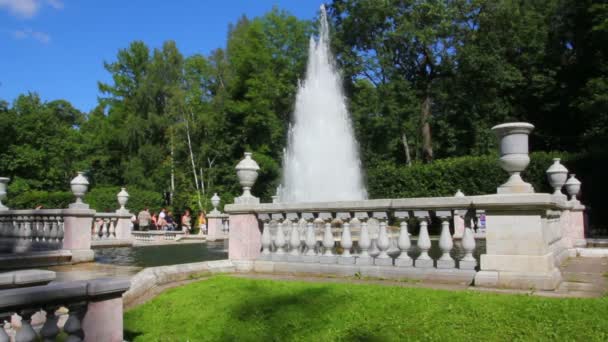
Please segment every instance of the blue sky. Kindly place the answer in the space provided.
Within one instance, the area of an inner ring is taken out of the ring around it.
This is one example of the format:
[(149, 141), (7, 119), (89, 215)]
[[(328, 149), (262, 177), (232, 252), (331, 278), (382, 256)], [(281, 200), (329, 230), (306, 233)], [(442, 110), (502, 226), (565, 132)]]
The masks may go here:
[(177, 1), (131, 0), (0, 0), (0, 99), (12, 102), (17, 95), (28, 91), (37, 92), (43, 100), (66, 99), (81, 111), (90, 111), (96, 104), (98, 94), (97, 81), (110, 81), (109, 75), (103, 68), (103, 61), (113, 61), (119, 48), (125, 48), (132, 40), (142, 40), (151, 47), (160, 47), (165, 40), (174, 39), (183, 55), (198, 53), (207, 54), (214, 49), (225, 45), (228, 25), (235, 22), (243, 14), (252, 17), (262, 15), (276, 5), (303, 19), (311, 19), (315, 17), (322, 0), (223, 0), (210, 1), (182, 0)]

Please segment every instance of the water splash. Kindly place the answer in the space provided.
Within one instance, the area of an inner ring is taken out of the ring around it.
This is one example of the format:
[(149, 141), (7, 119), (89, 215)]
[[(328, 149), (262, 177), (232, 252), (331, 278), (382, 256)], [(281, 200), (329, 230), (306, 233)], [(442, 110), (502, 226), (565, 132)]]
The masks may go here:
[(352, 200), (366, 199), (367, 195), (364, 185), (357, 144), (345, 102), (340, 75), (336, 69), (329, 45), (329, 29), (325, 7), (321, 6), (319, 42), (311, 36), (310, 42), (306, 78), (300, 85), (297, 93), (293, 123), (288, 132), (288, 148), (284, 151), (283, 170), (283, 186), (279, 195), (281, 202), (306, 202)]

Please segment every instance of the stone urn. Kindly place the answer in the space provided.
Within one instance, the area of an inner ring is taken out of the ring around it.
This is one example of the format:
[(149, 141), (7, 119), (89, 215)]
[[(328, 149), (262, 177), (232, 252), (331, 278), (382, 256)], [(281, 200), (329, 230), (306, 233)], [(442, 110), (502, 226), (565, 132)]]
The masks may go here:
[(76, 201), (68, 206), (71, 208), (83, 208), (87, 209), (90, 207), (82, 201), (86, 192), (87, 192), (89, 183), (87, 179), (84, 175), (84, 172), (78, 172), (78, 175), (73, 179), (70, 184), (71, 186), (71, 190), (76, 198)]
[(502, 169), (506, 171), (511, 175), (508, 181), (500, 186), (497, 190), (498, 194), (511, 193), (533, 193), (534, 190), (531, 184), (524, 182), (520, 175), (526, 168), (530, 162), (528, 140), (529, 142), (529, 135), (534, 128), (533, 124), (522, 122), (500, 124), (491, 128), (496, 134), (499, 140), (500, 146), (500, 156), (499, 163)]
[(553, 195), (563, 195), (561, 191), (562, 188), (566, 182), (568, 173), (568, 170), (560, 163), (561, 159), (559, 158), (553, 158), (553, 164), (547, 169), (546, 173), (550, 184), (554, 189)]
[(1, 202), (6, 198), (7, 194), (7, 186), (10, 180), (10, 178), (4, 177), (0, 177), (0, 210), (4, 210), (9, 209)]
[(240, 161), (235, 168), (236, 170), (240, 185), (243, 187), (243, 194), (239, 197), (235, 199), (235, 203), (259, 203), (259, 198), (254, 197), (251, 193), (251, 189), (255, 183), (258, 176), (258, 172), (260, 168), (258, 164), (251, 157), (252, 153), (248, 152), (244, 152), (245, 158)]
[(120, 209), (118, 210), (125, 211), (126, 209), (125, 207), (128, 201), (129, 197), (129, 195), (125, 188), (123, 187), (119, 193), (117, 195), (117, 199), (120, 206)]
[(459, 189), (458, 189), (454, 196), (455, 197), (466, 197), (464, 193)]
[(566, 182), (565, 183), (566, 192), (570, 195), (570, 199), (573, 200), (577, 200), (577, 195), (579, 194), (581, 187), (581, 183), (575, 176), (575, 174), (570, 174), (570, 176)]
[(211, 199), (211, 203), (214, 209), (212, 210), (211, 214), (220, 214), (220, 212), (217, 208), (219, 205), (221, 199), (220, 198), (217, 194), (215, 192)]

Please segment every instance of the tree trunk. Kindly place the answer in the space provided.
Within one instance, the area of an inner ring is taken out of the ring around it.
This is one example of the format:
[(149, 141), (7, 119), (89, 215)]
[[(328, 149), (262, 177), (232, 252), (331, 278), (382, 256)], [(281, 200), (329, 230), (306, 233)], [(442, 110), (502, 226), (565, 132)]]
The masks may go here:
[(195, 183), (198, 200), (199, 210), (202, 210), (202, 206), (201, 193), (199, 188), (199, 184), (196, 169), (193, 152), (190, 133), (189, 129), (189, 125), (188, 118), (184, 116), (185, 121), (186, 125), (186, 129), (187, 139), (190, 157), (193, 170), (194, 182)]
[(171, 206), (173, 202), (173, 198), (175, 190), (175, 176), (174, 155), (174, 149), (173, 132), (171, 128), (170, 131), (170, 153), (171, 175), (171, 180), (170, 178), (171, 185), (171, 189), (169, 199), (170, 199), (169, 203)]
[(410, 154), (409, 145), (407, 141), (407, 137), (405, 131), (404, 131), (402, 135), (402, 143), (404, 146), (406, 160), (406, 164), (408, 167), (411, 166), (411, 158)]
[(425, 162), (432, 162), (433, 158), (432, 136), (429, 122), (431, 114), (431, 98), (428, 88), (421, 106), (421, 124), (422, 146), (423, 158)]

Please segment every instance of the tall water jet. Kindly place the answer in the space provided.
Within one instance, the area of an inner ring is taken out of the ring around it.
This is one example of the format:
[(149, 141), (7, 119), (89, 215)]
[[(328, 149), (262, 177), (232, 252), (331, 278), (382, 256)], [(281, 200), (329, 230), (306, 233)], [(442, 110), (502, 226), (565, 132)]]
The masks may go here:
[(280, 195), (280, 202), (302, 202), (356, 200), (366, 199), (367, 195), (363, 181), (357, 143), (354, 137), (353, 129), (343, 94), (341, 77), (334, 64), (334, 60), (329, 47), (329, 29), (325, 8), (321, 5), (320, 16), (320, 33), (318, 43), (312, 36), (310, 40), (306, 77), (299, 87), (297, 94), (293, 122), (288, 135), (288, 146), (284, 153), (283, 168), (283, 186)]

